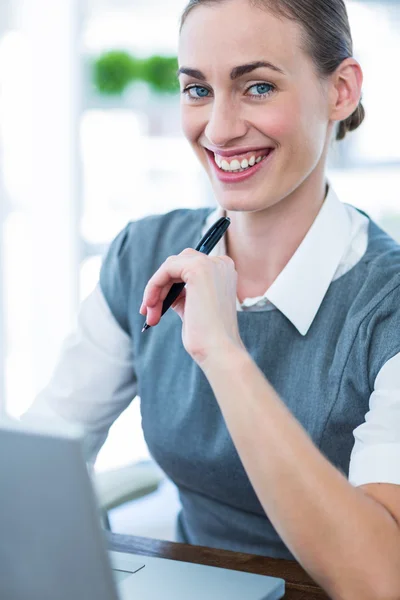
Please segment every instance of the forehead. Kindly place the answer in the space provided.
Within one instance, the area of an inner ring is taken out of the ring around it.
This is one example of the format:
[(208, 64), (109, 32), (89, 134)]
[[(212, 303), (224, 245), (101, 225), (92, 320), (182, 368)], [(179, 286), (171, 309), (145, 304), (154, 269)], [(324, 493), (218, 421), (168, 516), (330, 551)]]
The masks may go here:
[(289, 74), (297, 71), (300, 62), (306, 59), (305, 53), (301, 50), (302, 38), (302, 29), (297, 23), (276, 15), (265, 9), (253, 5), (247, 0), (224, 0), (214, 4), (197, 6), (189, 13), (181, 31), (178, 54), (180, 66), (187, 66), (206, 71), (219, 65), (236, 65), (262, 59), (271, 62)]

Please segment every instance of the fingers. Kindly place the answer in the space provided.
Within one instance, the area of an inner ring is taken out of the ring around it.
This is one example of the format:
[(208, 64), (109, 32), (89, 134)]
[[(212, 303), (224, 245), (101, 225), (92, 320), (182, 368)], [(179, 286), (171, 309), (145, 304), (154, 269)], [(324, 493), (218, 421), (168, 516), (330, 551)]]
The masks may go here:
[[(161, 291), (160, 295), (159, 300), (155, 306), (148, 309), (148, 318), (147, 320), (148, 324), (153, 326), (158, 323), (162, 315), (163, 303), (169, 292), (171, 288), (171, 284), (167, 284)], [(181, 297), (182, 292), (174, 302), (177, 303)], [(175, 305), (171, 305), (172, 307)]]
[(235, 271), (235, 264), (233, 260), (229, 256), (225, 255), (221, 256), (215, 257), (216, 258), (223, 262), (229, 267), (233, 268)]
[(188, 261), (192, 262), (195, 257), (192, 253), (202, 255), (190, 249), (188, 249), (179, 255), (173, 255), (167, 258), (166, 260), (154, 274), (149, 281), (144, 291), (143, 304), (149, 307), (154, 307), (165, 298), (172, 284), (184, 281), (186, 284), (188, 271)]
[(161, 317), (162, 307), (163, 302), (171, 288), (172, 284), (184, 281), (184, 272), (185, 263), (188, 259), (187, 256), (182, 256), (183, 252), (179, 257), (174, 255), (167, 258), (167, 259), (156, 272), (149, 281), (144, 291), (143, 300), (139, 312), (146, 316), (146, 322), (152, 326), (157, 325)]
[(170, 289), (173, 283), (182, 282), (186, 283), (192, 278), (205, 271), (219, 266), (223, 263), (230, 268), (234, 267), (233, 260), (226, 256), (216, 257), (209, 257), (192, 249), (186, 249), (178, 255), (173, 255), (167, 258), (166, 260), (154, 274), (148, 282), (144, 291), (143, 301), (139, 312), (147, 317), (147, 323), (152, 326), (156, 325), (161, 318), (162, 304)]

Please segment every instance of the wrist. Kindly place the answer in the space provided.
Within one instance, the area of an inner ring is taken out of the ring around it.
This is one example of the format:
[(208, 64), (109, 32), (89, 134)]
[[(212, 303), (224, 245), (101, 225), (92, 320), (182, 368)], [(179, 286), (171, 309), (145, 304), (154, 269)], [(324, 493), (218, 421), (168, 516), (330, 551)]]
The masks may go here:
[(250, 358), (246, 348), (241, 341), (237, 342), (231, 340), (227, 340), (210, 351), (202, 360), (198, 361), (200, 367), (209, 380), (215, 375), (219, 375), (226, 371), (230, 372), (242, 363)]

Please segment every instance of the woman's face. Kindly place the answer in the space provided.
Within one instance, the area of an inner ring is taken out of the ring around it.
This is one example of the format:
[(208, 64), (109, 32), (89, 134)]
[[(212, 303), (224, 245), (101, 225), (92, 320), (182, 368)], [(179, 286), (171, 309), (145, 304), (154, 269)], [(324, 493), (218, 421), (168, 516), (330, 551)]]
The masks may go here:
[(218, 4), (197, 6), (189, 14), (180, 34), (179, 59), (183, 130), (209, 176), (218, 202), (227, 210), (256, 211), (268, 208), (289, 195), (319, 166), (323, 165), (323, 151), (328, 138), (329, 119), (326, 89), (316, 74), (313, 62), (301, 47), (302, 29), (298, 24), (251, 5), (247, 0), (227, 0)]

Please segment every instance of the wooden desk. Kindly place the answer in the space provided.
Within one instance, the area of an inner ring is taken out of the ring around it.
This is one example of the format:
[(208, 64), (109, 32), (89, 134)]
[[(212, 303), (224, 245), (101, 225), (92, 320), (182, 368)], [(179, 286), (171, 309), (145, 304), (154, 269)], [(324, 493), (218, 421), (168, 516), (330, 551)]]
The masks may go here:
[(284, 598), (288, 600), (318, 600), (329, 598), (312, 580), (296, 562), (222, 550), (163, 541), (140, 537), (115, 534), (107, 534), (109, 545), (109, 549), (112, 550), (183, 561), (232, 569), (253, 573), (269, 575), (283, 578), (286, 582), (286, 593)]

